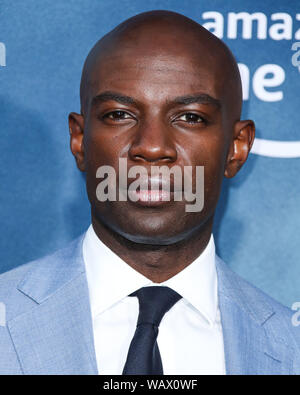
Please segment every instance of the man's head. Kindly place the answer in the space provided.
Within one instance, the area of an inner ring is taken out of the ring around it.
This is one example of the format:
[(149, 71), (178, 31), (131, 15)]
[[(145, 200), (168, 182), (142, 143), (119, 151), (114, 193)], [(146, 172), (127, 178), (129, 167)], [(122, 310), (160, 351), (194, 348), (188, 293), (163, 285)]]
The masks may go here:
[[(240, 76), (235, 59), (225, 44), (197, 23), (179, 14), (167, 11), (153, 11), (138, 15), (125, 21), (97, 42), (88, 55), (83, 70), (81, 84), (81, 114), (71, 113), (69, 119), (71, 138), (71, 148), (80, 170), (86, 172), (87, 190), (92, 209), (93, 220), (103, 224), (114, 232), (134, 242), (149, 244), (170, 244), (183, 240), (203, 228), (211, 226), (221, 187), (223, 176), (233, 177), (245, 162), (254, 139), (254, 124), (251, 120), (241, 121), (242, 90)], [(95, 191), (100, 180), (95, 177), (98, 167), (106, 165), (114, 167), (118, 173), (119, 158), (127, 158), (128, 168), (138, 165), (144, 166), (150, 172), (151, 166), (179, 166), (182, 170), (186, 166), (204, 166), (204, 207), (202, 211), (194, 213), (185, 212), (186, 201), (171, 201), (158, 204), (145, 204), (129, 201), (99, 202)]]

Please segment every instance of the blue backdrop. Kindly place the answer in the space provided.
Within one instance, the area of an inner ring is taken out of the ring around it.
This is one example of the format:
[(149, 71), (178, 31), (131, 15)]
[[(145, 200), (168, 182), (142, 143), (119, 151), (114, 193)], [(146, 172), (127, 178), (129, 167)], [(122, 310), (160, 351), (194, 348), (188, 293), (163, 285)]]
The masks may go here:
[(147, 10), (166, 9), (179, 12), (206, 26), (227, 43), (237, 57), (243, 77), (244, 99), (243, 117), (255, 119), (257, 129), (257, 139), (248, 162), (235, 179), (224, 180), (222, 196), (218, 209), (214, 230), (218, 253), (239, 274), (287, 306), (300, 299), (300, 253), (299, 242), (300, 220), (299, 210), (300, 198), (300, 111), (299, 103), (300, 69), (300, 5), (298, 1), (269, 1), (247, 0), (243, 1), (161, 0), (26, 0), (0, 0), (0, 109), (1, 115), (0, 164), (1, 186), (0, 202), (1, 216), (1, 260), (0, 271), (3, 272), (61, 247), (86, 229), (90, 221), (89, 205), (85, 192), (84, 179), (77, 169), (69, 148), (67, 118), (69, 111), (79, 111), (79, 84), (82, 65), (89, 50), (98, 39), (126, 18)]

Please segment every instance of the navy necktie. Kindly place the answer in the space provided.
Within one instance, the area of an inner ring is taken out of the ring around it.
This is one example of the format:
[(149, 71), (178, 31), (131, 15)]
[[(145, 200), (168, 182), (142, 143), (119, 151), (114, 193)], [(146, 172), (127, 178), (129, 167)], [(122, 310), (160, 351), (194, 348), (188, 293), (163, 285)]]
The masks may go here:
[(182, 298), (179, 294), (170, 288), (165, 286), (151, 286), (141, 288), (128, 296), (137, 296), (139, 301), (139, 314), (135, 333), (130, 345), (125, 365), (123, 371), (123, 375), (163, 375), (163, 368), (160, 354), (157, 342), (158, 328), (164, 315), (178, 300)]

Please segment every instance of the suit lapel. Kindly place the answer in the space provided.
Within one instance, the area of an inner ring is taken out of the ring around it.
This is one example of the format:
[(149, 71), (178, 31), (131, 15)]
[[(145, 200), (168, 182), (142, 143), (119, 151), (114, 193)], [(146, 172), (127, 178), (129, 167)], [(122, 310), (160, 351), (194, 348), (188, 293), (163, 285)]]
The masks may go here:
[(35, 306), (7, 323), (24, 374), (97, 374), (97, 368), (94, 347), (92, 325), (88, 289), (84, 268), (82, 253), (82, 237), (71, 244), (68, 248), (38, 262), (19, 285), (19, 290), (36, 302)]
[(272, 318), (275, 313), (256, 290), (241, 279), (230, 270), (226, 266), (221, 260), (217, 259), (217, 265), (219, 297), (219, 302), (223, 332), (226, 369), (227, 374), (257, 375), (264, 374), (290, 374), (292, 369), (292, 359), (291, 361), (292, 350), (283, 343), (279, 341), (271, 334), (267, 332), (265, 325)]

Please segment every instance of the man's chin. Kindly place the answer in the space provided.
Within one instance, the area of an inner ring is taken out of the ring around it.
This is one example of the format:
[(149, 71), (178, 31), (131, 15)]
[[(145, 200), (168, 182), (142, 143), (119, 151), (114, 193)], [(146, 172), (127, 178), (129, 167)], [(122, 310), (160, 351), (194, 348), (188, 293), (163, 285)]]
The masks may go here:
[(164, 226), (157, 227), (145, 226), (137, 226), (140, 225), (136, 223), (129, 226), (116, 228), (113, 230), (124, 238), (134, 243), (144, 245), (148, 245), (165, 246), (175, 244), (182, 241), (188, 237), (190, 233), (183, 229), (178, 229), (174, 228), (170, 229), (170, 225), (166, 224), (165, 228)]
[(95, 217), (99, 219), (96, 221), (110, 229), (116, 237), (120, 236), (126, 240), (138, 244), (163, 246), (175, 244), (188, 238), (200, 222), (196, 222), (194, 216), (193, 221), (188, 221), (189, 216), (183, 215), (178, 215), (181, 211), (178, 206), (175, 217), (174, 208), (167, 210), (160, 210), (148, 208), (136, 210), (128, 217), (128, 208), (124, 205), (121, 210), (110, 210), (107, 212), (98, 212)]
[(175, 244), (183, 239), (183, 237), (178, 236), (161, 234), (157, 235), (145, 234), (146, 235), (138, 234), (130, 234), (126, 233), (128, 234), (122, 234), (123, 237), (132, 242), (137, 244), (146, 245), (165, 246)]

